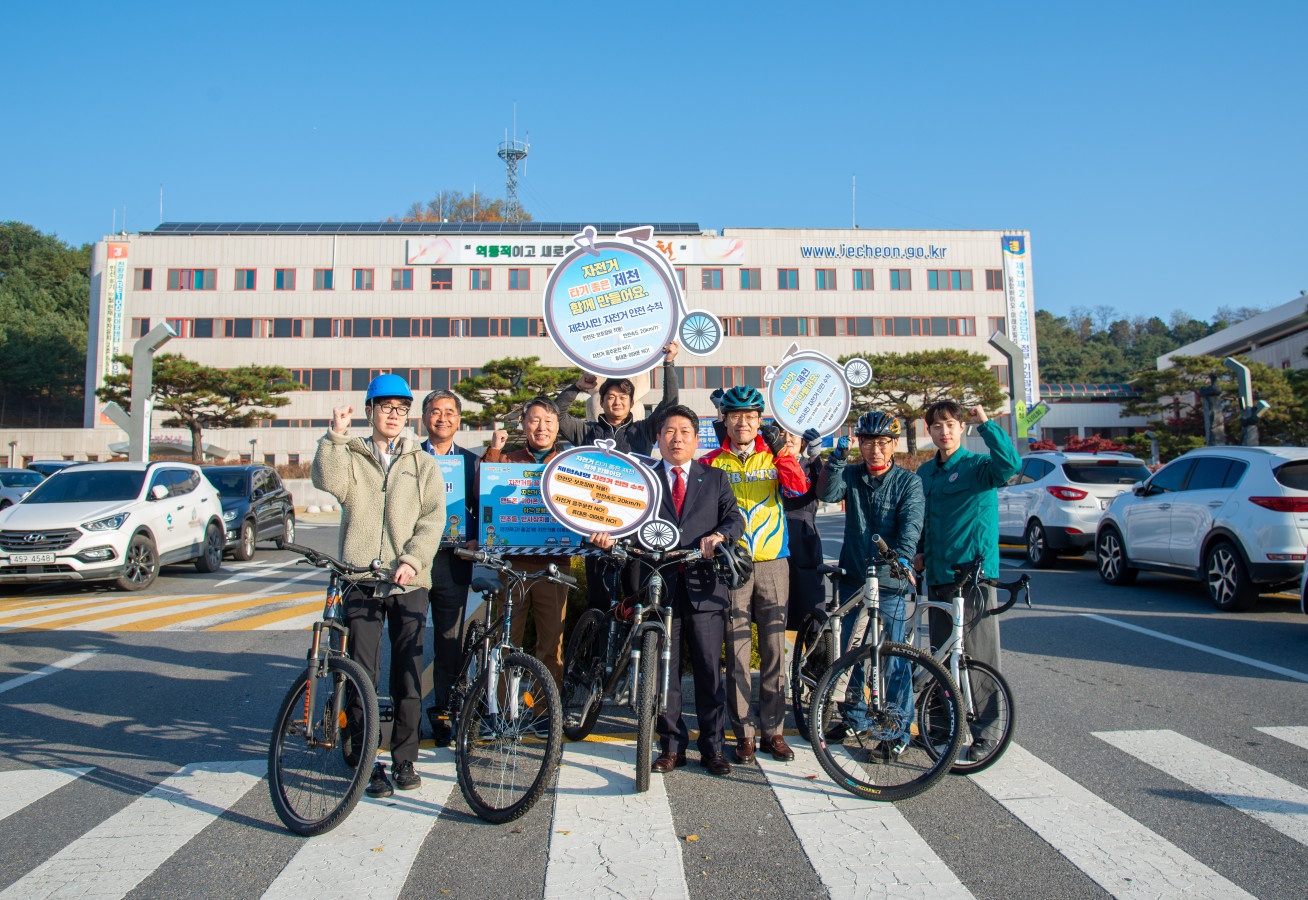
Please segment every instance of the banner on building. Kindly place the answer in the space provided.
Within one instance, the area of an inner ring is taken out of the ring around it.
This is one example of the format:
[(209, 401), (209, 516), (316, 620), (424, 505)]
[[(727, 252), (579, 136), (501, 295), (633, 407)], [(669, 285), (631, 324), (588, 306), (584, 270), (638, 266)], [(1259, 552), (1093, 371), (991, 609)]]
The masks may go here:
[(125, 286), (128, 272), (128, 243), (108, 243), (106, 272), (107, 286), (104, 313), (103, 358), (103, 371), (105, 375), (118, 374), (123, 368), (116, 358), (122, 351)]
[(1029, 409), (1035, 407), (1039, 397), (1032, 352), (1032, 316), (1033, 312), (1030, 281), (1030, 263), (1025, 236), (1002, 236), (1002, 241), (1008, 336), (1023, 352), (1023, 373), (1025, 384), (1025, 406)]

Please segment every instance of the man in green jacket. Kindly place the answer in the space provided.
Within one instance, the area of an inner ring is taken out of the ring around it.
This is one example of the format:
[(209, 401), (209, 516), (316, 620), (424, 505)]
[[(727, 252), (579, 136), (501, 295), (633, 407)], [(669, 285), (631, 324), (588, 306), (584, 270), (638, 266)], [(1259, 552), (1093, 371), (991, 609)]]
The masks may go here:
[[(422, 780), (414, 770), (420, 735), (423, 647), (433, 560), (439, 547), (445, 518), (445, 488), (439, 464), (414, 440), (401, 436), (414, 398), (406, 381), (397, 375), (385, 374), (373, 379), (366, 393), (365, 410), (372, 432), (369, 438), (348, 437), (353, 407), (335, 408), (329, 431), (319, 442), (312, 467), (312, 484), (338, 498), (342, 508), (338, 555), (349, 565), (364, 566), (379, 558), (384, 581), (349, 584), (342, 597), (351, 655), (378, 684), (383, 622), (388, 623), (391, 643), (390, 691), (395, 711), (391, 740), (394, 785), (404, 791), (418, 788)], [(376, 763), (366, 790), (370, 797), (385, 797), (394, 793), (383, 764)]]
[[(934, 403), (925, 414), (928, 431), (937, 448), (936, 456), (918, 468), (925, 495), (925, 518), (920, 552), (914, 560), (916, 569), (924, 572), (932, 600), (949, 602), (954, 594), (952, 566), (984, 558), (983, 576), (987, 579), (997, 579), (999, 572), (997, 490), (1017, 472), (1022, 460), (1005, 432), (977, 405), (965, 413), (958, 403), (948, 400)], [(996, 587), (984, 583), (964, 596), (964, 641), (968, 656), (1000, 669), (1000, 636), (997, 618), (985, 614), (997, 605)], [(995, 718), (994, 697), (979, 689), (973, 696), (978, 718), (972, 725), (974, 744), (984, 741), (985, 728)], [(953, 627), (947, 615), (930, 610), (931, 646), (938, 647), (949, 641)], [(961, 445), (967, 424), (976, 424), (990, 455), (972, 453)]]

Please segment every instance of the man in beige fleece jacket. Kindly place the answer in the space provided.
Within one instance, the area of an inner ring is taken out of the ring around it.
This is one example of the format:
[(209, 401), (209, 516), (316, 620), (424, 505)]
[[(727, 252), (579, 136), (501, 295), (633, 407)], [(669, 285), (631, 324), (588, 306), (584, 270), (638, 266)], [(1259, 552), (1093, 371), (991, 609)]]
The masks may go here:
[[(445, 515), (444, 483), (438, 464), (412, 438), (401, 438), (414, 397), (404, 378), (386, 373), (370, 382), (364, 408), (373, 432), (368, 438), (348, 437), (353, 407), (334, 408), (330, 430), (319, 442), (312, 468), (312, 484), (336, 496), (342, 507), (339, 553), (344, 562), (362, 567), (380, 559), (385, 581), (352, 585), (343, 594), (345, 622), (350, 632), (351, 655), (378, 683), (383, 620), (388, 628), (391, 648), (390, 690), (395, 712), (390, 746), (395, 786), (403, 790), (416, 789), (422, 781), (414, 769), (420, 737), (422, 660), (432, 561), (439, 546)], [(381, 762), (376, 763), (366, 791), (372, 797), (385, 797), (394, 793)]]

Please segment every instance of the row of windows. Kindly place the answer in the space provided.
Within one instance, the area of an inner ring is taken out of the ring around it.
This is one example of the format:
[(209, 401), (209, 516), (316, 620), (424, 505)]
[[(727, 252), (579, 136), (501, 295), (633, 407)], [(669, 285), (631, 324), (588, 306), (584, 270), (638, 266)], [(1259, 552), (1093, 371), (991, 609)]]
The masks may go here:
[(976, 336), (975, 317), (783, 317), (727, 317), (723, 319), (724, 333), (729, 336), (745, 336), (791, 337), (810, 336), (827, 337), (850, 336), (867, 337), (890, 336)]
[[(291, 369), (292, 380), (301, 384), (311, 391), (323, 392), (340, 391), (364, 391), (371, 380), (381, 374), (397, 374), (403, 377), (414, 391), (448, 390), (465, 378), (482, 375), (482, 370), (477, 368), (315, 368)], [(308, 427), (310, 423), (292, 419), (279, 419), (289, 424), (280, 427)]]
[[(218, 290), (217, 269), (168, 269), (167, 289), (173, 291)], [(927, 291), (973, 291), (973, 272), (967, 269), (927, 269)], [(494, 282), (491, 268), (470, 268), (468, 272), (467, 290), (492, 290)], [(840, 289), (838, 269), (814, 269), (813, 290), (834, 291)], [(351, 284), (354, 291), (375, 290), (377, 269), (372, 268), (351, 269)], [(409, 291), (414, 289), (414, 268), (394, 268), (390, 271), (390, 291)], [(234, 272), (233, 291), (254, 291), (258, 285), (258, 271), (253, 268), (236, 268)], [(870, 291), (875, 289), (874, 269), (851, 269), (848, 290)], [(707, 291), (724, 290), (724, 269), (703, 267), (700, 271), (700, 289)], [(273, 291), (292, 291), (296, 289), (298, 270), (291, 268), (273, 269)], [(531, 290), (531, 270), (527, 268), (508, 268), (506, 277), (508, 290)], [(800, 290), (799, 269), (779, 267), (776, 271), (776, 290)], [(430, 268), (430, 290), (453, 290), (454, 276), (452, 268)], [(908, 269), (890, 269), (888, 275), (889, 290), (912, 291), (912, 271)], [(739, 272), (740, 290), (762, 290), (761, 268), (741, 268)], [(334, 269), (313, 269), (312, 290), (334, 290)], [(133, 287), (139, 291), (153, 290), (153, 268), (136, 268)], [(986, 274), (986, 291), (1003, 290), (1002, 270), (988, 270)], [(682, 289), (686, 290), (686, 269), (677, 268)]]

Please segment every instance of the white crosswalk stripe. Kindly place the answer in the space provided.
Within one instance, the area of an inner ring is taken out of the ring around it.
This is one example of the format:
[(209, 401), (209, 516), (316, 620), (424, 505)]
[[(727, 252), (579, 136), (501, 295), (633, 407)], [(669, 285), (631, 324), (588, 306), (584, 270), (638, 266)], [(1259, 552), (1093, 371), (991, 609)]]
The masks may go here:
[(50, 793), (87, 774), (91, 768), (59, 768), (55, 769), (17, 769), (0, 772), (0, 822)]
[(1261, 727), (1255, 730), (1308, 750), (1308, 726), (1284, 726), (1282, 727)]

